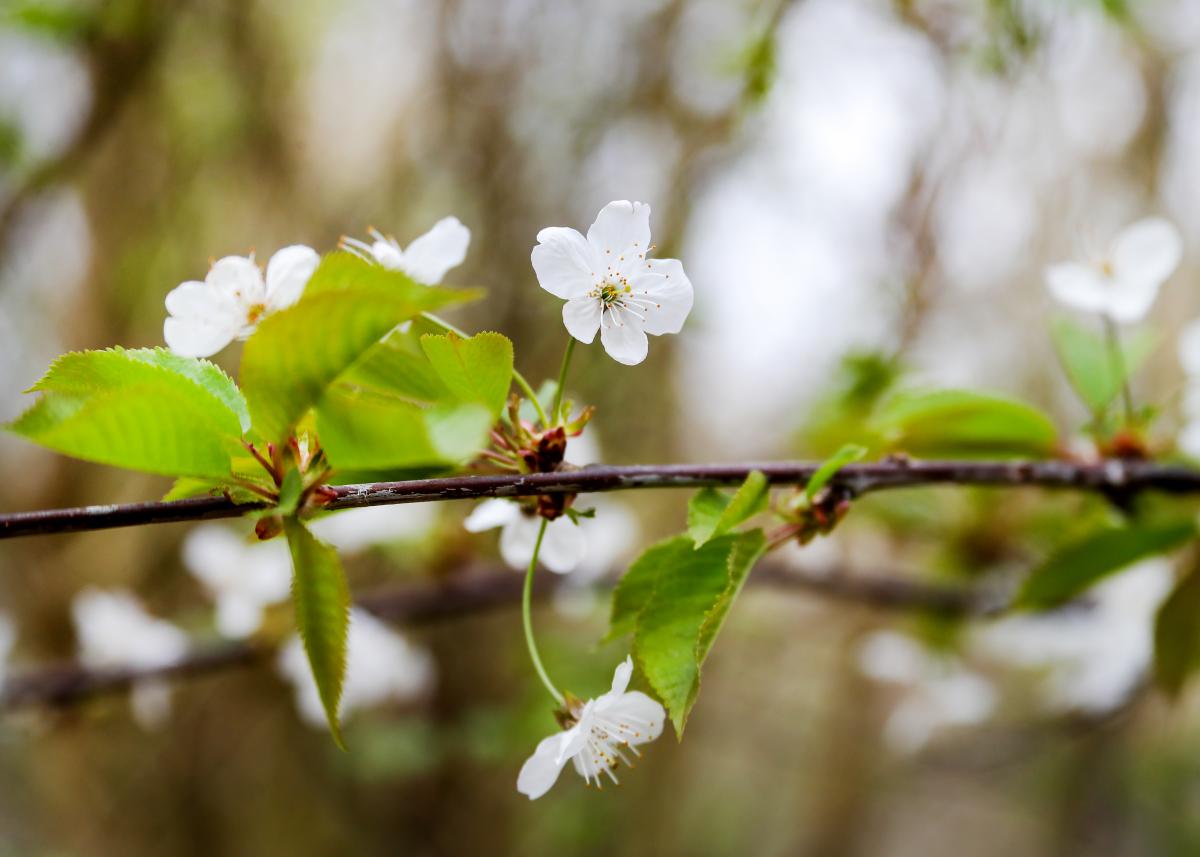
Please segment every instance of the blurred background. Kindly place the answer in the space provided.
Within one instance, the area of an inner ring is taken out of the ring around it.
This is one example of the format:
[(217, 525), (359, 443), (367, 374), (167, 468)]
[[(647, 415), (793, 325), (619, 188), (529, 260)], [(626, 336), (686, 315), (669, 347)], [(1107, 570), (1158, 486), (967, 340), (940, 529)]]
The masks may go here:
[[(586, 225), (613, 198), (649, 201), (658, 256), (682, 258), (696, 289), (696, 307), (682, 335), (654, 340), (645, 365), (620, 367), (595, 346), (576, 353), (571, 392), (598, 407), (585, 458), (616, 463), (818, 457), (837, 447), (842, 426), (899, 378), (1016, 393), (1052, 413), (1067, 437), (1087, 420), (1056, 368), (1043, 266), (1082, 255), (1137, 217), (1162, 213), (1180, 226), (1188, 251), (1151, 315), (1158, 345), (1136, 382), (1138, 400), (1163, 408), (1158, 442), (1170, 441), (1184, 383), (1174, 339), (1200, 308), (1195, 290), (1200, 232), (1200, 9), (1196, 0), (352, 0), (124, 0), (46, 3), (0, 0), (0, 418), (21, 412), (25, 390), (59, 353), (80, 348), (161, 345), (166, 292), (206, 272), (210, 258), (304, 242), (324, 251), (373, 225), (406, 243), (451, 213), (472, 229), (470, 254), (446, 282), (487, 287), (488, 297), (453, 316), (465, 329), (498, 329), (516, 342), (518, 367), (534, 380), (555, 372), (564, 341), (557, 302), (538, 288), (528, 257), (540, 227)], [(373, 638), (379, 675), (361, 674), (362, 710), (348, 714), (346, 754), (301, 715), (288, 670), (269, 658), (145, 693), (21, 711), (0, 718), (0, 855), (355, 854), (1200, 855), (1200, 708), (1194, 695), (1171, 706), (1145, 687), (1153, 616), (1173, 573), (1157, 560), (1126, 573), (1073, 612), (1034, 619), (968, 619), (830, 598), (821, 580), (889, 579), (975, 591), (1011, 580), (1065, 532), (1108, 514), (1094, 497), (926, 489), (867, 499), (834, 535), (781, 558), (809, 587), (750, 586), (712, 654), (685, 742), (666, 734), (617, 788), (589, 792), (572, 772), (534, 804), (514, 790), (519, 765), (554, 724), (524, 652), (514, 606), (420, 622)], [(194, 526), (176, 525), (0, 542), (0, 606), (11, 634), (8, 674), (80, 656), (105, 664), (217, 641), (209, 566), (279, 561), (247, 550), (235, 525), (229, 545), (185, 548)], [(593, 562), (536, 612), (549, 670), (581, 697), (605, 691), (626, 643), (596, 646), (605, 628), (604, 574), (684, 523), (685, 493), (640, 492), (598, 500)], [(343, 545), (356, 592), (499, 568), (494, 535), (464, 532), (465, 506), (448, 504), (350, 522), (325, 536)], [(80, 464), (0, 435), (0, 511), (157, 498), (166, 481)], [(110, 611), (104, 656), (79, 628), (88, 586), (137, 596)], [(286, 634), (287, 606), (272, 605), (260, 634)], [(236, 347), (219, 359), (235, 372)]]

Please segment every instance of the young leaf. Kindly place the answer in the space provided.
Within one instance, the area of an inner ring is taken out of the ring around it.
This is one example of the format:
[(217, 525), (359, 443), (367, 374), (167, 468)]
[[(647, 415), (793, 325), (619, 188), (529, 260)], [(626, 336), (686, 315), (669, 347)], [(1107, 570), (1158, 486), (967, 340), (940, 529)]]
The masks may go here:
[(1053, 324), (1051, 330), (1057, 353), (1072, 386), (1092, 413), (1102, 413), (1118, 395), (1123, 385), (1151, 353), (1156, 343), (1154, 335), (1146, 329), (1138, 332), (1122, 344), (1122, 358), (1119, 363), (1114, 360), (1105, 337), (1099, 333), (1088, 330), (1065, 318), (1059, 318)]
[(1056, 445), (1057, 433), (1052, 421), (1042, 412), (1023, 402), (999, 395), (959, 390), (937, 390), (924, 392), (907, 392), (894, 395), (882, 404), (872, 420), (872, 429), (880, 434), (889, 448), (919, 455), (953, 457), (1003, 456), (1028, 456), (1043, 457), (1052, 454)]
[(425, 311), (473, 298), (476, 293), (418, 285), (402, 273), (369, 264), (342, 252), (327, 256), (312, 277), (300, 302), (265, 319), (246, 343), (241, 366), (241, 381), (255, 429), (266, 439), (282, 441), (294, 424), (317, 402), (332, 383), (397, 325)]
[(1193, 520), (1163, 524), (1147, 525), (1133, 524), (1125, 527), (1101, 529), (1059, 549), (1037, 568), (1026, 581), (1016, 600), (1018, 606), (1034, 609), (1052, 608), (1068, 600), (1102, 579), (1143, 558), (1169, 551), (1196, 537), (1197, 529)]
[(868, 453), (867, 448), (857, 444), (846, 444), (824, 462), (814, 473), (808, 482), (804, 492), (810, 504), (821, 490), (839, 470), (847, 464), (860, 460)]
[(111, 350), (69, 353), (58, 359), (30, 390), (41, 394), (40, 400), (6, 428), (12, 432), (54, 450), (80, 459), (163, 475), (220, 478), (229, 476), (232, 457), (240, 452), (241, 422), (236, 410), (219, 391), (221, 370), (201, 362), (164, 359), (162, 352)]
[(701, 667), (724, 620), (750, 569), (765, 549), (766, 541), (761, 529), (744, 533), (719, 536), (697, 549), (688, 536), (678, 536), (651, 547), (631, 567), (614, 594), (610, 638), (633, 630), (635, 653), (649, 682), (667, 707), (680, 736), (699, 690)]
[(1177, 697), (1189, 677), (1200, 665), (1200, 569), (1194, 569), (1181, 580), (1159, 610), (1155, 621), (1155, 673), (1158, 684), (1170, 695)]
[(769, 496), (769, 482), (761, 471), (752, 471), (731, 498), (712, 489), (703, 489), (694, 496), (689, 504), (688, 517), (688, 532), (698, 549), (710, 540), (730, 532), (735, 527), (767, 508)]
[(437, 374), (452, 394), (462, 401), (482, 403), (494, 419), (498, 418), (504, 407), (512, 380), (513, 364), (513, 347), (511, 341), (499, 333), (483, 332), (465, 339), (454, 334), (421, 336), (421, 346)]
[(334, 740), (340, 748), (345, 749), (340, 730), (338, 712), (346, 664), (349, 606), (349, 591), (339, 559), (334, 549), (316, 539), (297, 518), (284, 518), (284, 527), (293, 563), (293, 581), (292, 592), (297, 624)]
[(249, 431), (251, 422), (245, 398), (233, 379), (220, 368), (207, 360), (183, 357), (161, 347), (132, 350), (115, 349), (132, 358), (156, 365), (189, 378), (211, 394), (237, 416), (243, 434)]

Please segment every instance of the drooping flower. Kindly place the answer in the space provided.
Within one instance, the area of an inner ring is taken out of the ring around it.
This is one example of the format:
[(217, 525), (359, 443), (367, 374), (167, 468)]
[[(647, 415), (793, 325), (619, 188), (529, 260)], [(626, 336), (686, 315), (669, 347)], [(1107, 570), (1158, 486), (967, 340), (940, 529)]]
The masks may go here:
[[(391, 701), (404, 702), (420, 697), (429, 689), (434, 677), (433, 663), (428, 653), (408, 642), (403, 636), (363, 609), (355, 607), (350, 610), (346, 669), (339, 712), (343, 720), (356, 711)], [(281, 650), (277, 664), (280, 673), (295, 686), (297, 708), (305, 721), (316, 728), (326, 728), (326, 719), (318, 691), (300, 638), (294, 635)]]
[(214, 523), (197, 527), (190, 532), (183, 545), (183, 561), (190, 572), (203, 583), (216, 602), (216, 623), (218, 631), (225, 637), (240, 640), (260, 629), (264, 607), (287, 600), (291, 579), (291, 559), (286, 545), (281, 541), (248, 541), (226, 527)]
[(567, 301), (561, 314), (569, 334), (581, 342), (592, 343), (598, 330), (605, 350), (618, 362), (632, 366), (644, 361), (648, 351), (647, 336), (679, 333), (693, 305), (693, 288), (678, 259), (647, 259), (650, 250), (649, 205), (640, 202), (614, 201), (603, 207), (585, 237), (572, 228), (552, 227), (539, 231), (531, 259), (541, 288)]
[(1118, 234), (1105, 253), (1098, 258), (1085, 263), (1068, 262), (1049, 266), (1045, 273), (1047, 287), (1056, 300), (1075, 309), (1103, 314), (1117, 322), (1126, 323), (1138, 321), (1149, 311), (1161, 286), (1177, 268), (1182, 256), (1182, 238), (1174, 225), (1163, 218), (1146, 218), (1131, 225)]
[[(501, 527), (500, 551), (505, 563), (517, 570), (525, 570), (532, 559), (539, 529), (542, 519), (525, 506), (506, 499), (494, 498), (485, 501), (475, 508), (464, 522), (465, 529), (473, 534)], [(587, 547), (581, 527), (575, 524), (566, 514), (548, 523), (538, 560), (553, 572), (564, 574), (573, 571), (586, 556)]]
[(227, 256), (214, 263), (204, 281), (186, 281), (167, 294), (166, 305), (169, 315), (164, 324), (164, 339), (174, 353), (189, 357), (208, 357), (222, 350), (234, 340), (248, 338), (264, 317), (297, 303), (320, 261), (315, 250), (303, 245), (293, 245), (278, 250), (268, 262), (265, 276), (253, 257)]
[[(130, 592), (119, 590), (106, 591), (90, 587), (80, 591), (71, 604), (81, 663), (87, 666), (102, 668), (118, 667), (152, 669), (169, 666), (184, 658), (189, 646), (186, 634), (170, 622), (149, 615)], [(154, 728), (162, 724), (170, 711), (170, 687), (164, 680), (145, 680), (135, 684), (131, 692), (131, 703), (135, 719), (145, 728)]]
[(543, 795), (554, 785), (567, 761), (571, 761), (577, 772), (589, 784), (601, 785), (601, 775), (607, 775), (614, 783), (619, 782), (614, 772), (620, 764), (633, 765), (624, 750), (640, 755), (635, 747), (655, 740), (662, 732), (665, 716), (663, 706), (640, 691), (626, 692), (633, 670), (632, 659), (628, 657), (615, 669), (611, 691), (585, 703), (573, 699), (568, 714), (570, 727), (543, 739), (518, 773), (517, 790), (533, 800)]
[(461, 264), (465, 258), (470, 240), (470, 230), (455, 217), (449, 216), (438, 221), (429, 231), (412, 241), (407, 248), (402, 248), (394, 237), (384, 235), (373, 228), (368, 231), (372, 239), (371, 243), (344, 236), (340, 242), (343, 248), (369, 261), (373, 261), (390, 270), (402, 271), (417, 282), (427, 285), (438, 285), (449, 270)]

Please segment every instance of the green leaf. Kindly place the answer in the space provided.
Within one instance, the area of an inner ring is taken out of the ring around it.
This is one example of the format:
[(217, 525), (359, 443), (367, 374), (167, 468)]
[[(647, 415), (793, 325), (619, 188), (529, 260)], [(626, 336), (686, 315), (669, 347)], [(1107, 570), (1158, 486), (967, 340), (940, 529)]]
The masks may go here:
[(899, 392), (882, 403), (872, 420), (872, 429), (880, 434), (888, 447), (917, 455), (954, 457), (1005, 456), (1024, 456), (1043, 457), (1053, 454), (1058, 439), (1054, 423), (1042, 412), (1023, 402), (1000, 395), (961, 390)]
[(1155, 624), (1155, 671), (1157, 682), (1170, 695), (1177, 696), (1182, 690), (1188, 678), (1200, 665), (1200, 569), (1194, 569), (1182, 579), (1159, 609)]
[(284, 527), (293, 563), (292, 595), (297, 624), (334, 740), (340, 748), (345, 749), (340, 730), (338, 713), (345, 671), (350, 598), (342, 566), (334, 549), (318, 540), (295, 517), (286, 517)]
[(1128, 379), (1141, 365), (1154, 349), (1157, 340), (1150, 330), (1139, 330), (1122, 344), (1123, 357), (1119, 365), (1114, 361), (1106, 339), (1101, 333), (1089, 330), (1066, 318), (1059, 318), (1052, 324), (1051, 331), (1057, 353), (1072, 386), (1085, 404), (1094, 413), (1103, 413), (1118, 395)]
[(41, 394), (39, 401), (6, 428), (14, 433), (59, 452), (90, 461), (163, 475), (221, 478), (229, 476), (232, 457), (241, 453), (242, 425), (236, 409), (230, 405), (229, 389), (219, 380), (223, 374), (213, 365), (169, 356), (160, 351), (113, 349), (71, 353), (59, 358), (30, 390)]
[(1016, 600), (1017, 606), (1036, 609), (1054, 607), (1075, 596), (1100, 580), (1143, 558), (1167, 552), (1197, 536), (1196, 524), (1192, 520), (1162, 524), (1125, 526), (1101, 529), (1058, 549), (1029, 576)]
[(206, 360), (182, 357), (164, 348), (158, 348), (123, 351), (128, 356), (169, 370), (189, 378), (215, 397), (237, 416), (243, 434), (249, 431), (251, 423), (245, 398), (233, 379), (219, 367)]
[(730, 532), (733, 528), (766, 509), (769, 498), (769, 482), (761, 471), (752, 471), (731, 498), (711, 488), (703, 489), (694, 496), (689, 504), (688, 515), (688, 532), (698, 549), (710, 540)]
[(715, 538), (697, 549), (688, 536), (679, 536), (651, 546), (632, 566), (619, 585), (614, 596), (609, 639), (633, 631), (635, 653), (650, 684), (667, 707), (680, 737), (699, 691), (701, 668), (732, 604), (753, 565), (765, 550), (767, 540), (760, 529), (740, 534), (729, 534)]
[(811, 503), (820, 491), (841, 468), (850, 463), (860, 460), (867, 455), (868, 451), (866, 447), (854, 444), (846, 444), (830, 457), (824, 461), (809, 480), (805, 490), (806, 498)]
[(513, 347), (511, 341), (499, 333), (483, 332), (465, 339), (455, 334), (426, 335), (421, 338), (422, 348), (439, 377), (453, 395), (464, 402), (476, 402), (484, 405), (495, 420), (504, 408), (512, 380), (513, 366)]
[(255, 429), (265, 438), (282, 442), (296, 422), (318, 401), (333, 382), (399, 324), (424, 312), (473, 298), (477, 293), (465, 290), (450, 290), (419, 285), (403, 274), (366, 263), (346, 253), (325, 256), (298, 303), (265, 319), (246, 343), (241, 366), (241, 381)]

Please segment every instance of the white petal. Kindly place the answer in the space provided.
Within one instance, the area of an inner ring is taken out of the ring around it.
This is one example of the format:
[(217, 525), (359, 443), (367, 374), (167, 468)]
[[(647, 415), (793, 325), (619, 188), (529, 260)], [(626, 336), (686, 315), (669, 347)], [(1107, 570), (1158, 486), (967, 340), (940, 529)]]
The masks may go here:
[(1181, 364), (1185, 372), (1191, 376), (1200, 375), (1200, 319), (1191, 322), (1183, 329), (1178, 342), (1178, 353)]
[(184, 564), (192, 574), (208, 586), (214, 588), (222, 588), (237, 575), (237, 567), (243, 558), (246, 545), (245, 541), (227, 527), (212, 523), (201, 525), (191, 530), (185, 539), (182, 548), (182, 557)]
[(675, 259), (650, 260), (649, 276), (643, 275), (632, 278), (631, 283), (633, 289), (632, 308), (645, 318), (644, 331), (650, 335), (678, 334), (692, 309), (694, 297), (693, 288), (683, 269), (682, 263)]
[(632, 745), (647, 743), (660, 737), (663, 730), (665, 719), (665, 711), (662, 705), (642, 692), (635, 692), (607, 695), (596, 701), (597, 712), (605, 718), (618, 724), (627, 724), (633, 727), (631, 735), (627, 730), (623, 736)]
[(304, 245), (293, 245), (278, 250), (269, 260), (266, 271), (266, 299), (268, 308), (273, 312), (293, 305), (300, 298), (306, 285), (319, 264), (320, 258), (316, 251)]
[(259, 603), (239, 595), (225, 595), (219, 599), (217, 606), (216, 625), (219, 632), (222, 636), (232, 639), (244, 639), (258, 630), (262, 622), (263, 610)]
[(648, 352), (648, 342), (641, 320), (622, 310), (611, 309), (603, 314), (601, 326), (601, 341), (608, 354), (620, 363), (627, 365), (637, 365), (644, 360)]
[(597, 299), (583, 294), (569, 300), (563, 305), (562, 314), (564, 325), (572, 337), (586, 344), (592, 343), (596, 334), (600, 328), (602, 303)]
[(567, 756), (560, 757), (561, 733), (544, 738), (538, 745), (534, 753), (523, 765), (517, 778), (517, 790), (532, 800), (537, 799), (546, 793), (556, 782), (567, 760)]
[(517, 570), (526, 570), (533, 556), (540, 519), (518, 512), (517, 516), (502, 528), (500, 543), (500, 550), (503, 560), (511, 567)]
[(470, 240), (470, 231), (455, 217), (450, 216), (438, 221), (431, 230), (414, 240), (403, 252), (402, 268), (415, 280), (428, 286), (440, 283), (448, 270), (461, 264), (465, 258)]
[(605, 265), (615, 265), (618, 257), (625, 254), (629, 259), (636, 258), (638, 253), (645, 253), (650, 244), (651, 235), (649, 226), (650, 206), (644, 203), (621, 200), (611, 202), (600, 211), (587, 233), (587, 240), (597, 251)]
[(1115, 278), (1120, 282), (1158, 287), (1173, 273), (1179, 264), (1182, 254), (1182, 239), (1176, 227), (1170, 222), (1161, 218), (1146, 218), (1135, 223), (1123, 230), (1114, 243), (1111, 255)]
[(1200, 460), (1200, 421), (1193, 421), (1186, 424), (1180, 433), (1177, 440), (1177, 446), (1183, 454), (1193, 459)]
[(531, 261), (540, 285), (543, 289), (560, 298), (569, 299), (585, 294), (599, 281), (599, 272), (603, 270), (603, 265), (592, 247), (577, 230), (564, 227), (550, 227), (541, 230), (537, 236), (538, 243), (532, 250)]
[(611, 688), (611, 692), (615, 694), (623, 694), (627, 688), (633, 672), (633, 664), (631, 656), (627, 655), (626, 659), (615, 669)]
[(1159, 282), (1145, 281), (1126, 281), (1114, 285), (1109, 293), (1106, 312), (1109, 317), (1120, 323), (1132, 323), (1142, 320), (1152, 307), (1160, 286)]
[(265, 303), (266, 297), (266, 290), (261, 271), (251, 258), (246, 257), (228, 256), (218, 260), (209, 271), (205, 281), (209, 286), (217, 289), (224, 295), (233, 300), (241, 307), (248, 307)]
[(144, 681), (138, 683), (132, 688), (130, 698), (134, 718), (143, 729), (156, 730), (164, 725), (171, 712), (171, 688), (167, 683), (159, 681)]
[(1109, 294), (1112, 284), (1092, 267), (1074, 263), (1064, 263), (1051, 266), (1045, 272), (1046, 284), (1052, 296), (1062, 304), (1084, 311), (1095, 312), (1105, 312), (1108, 307)]
[(405, 265), (404, 255), (398, 244), (393, 240), (378, 239), (374, 242), (370, 249), (373, 256), (381, 266), (389, 270), (403, 270)]
[(586, 552), (586, 540), (581, 528), (565, 515), (548, 524), (539, 556), (540, 562), (552, 572), (563, 574), (574, 570), (582, 560)]
[(224, 324), (193, 317), (168, 317), (164, 323), (164, 340), (171, 351), (183, 357), (208, 357), (222, 350), (235, 338), (240, 328), (241, 324)]
[(477, 533), (503, 526), (514, 520), (520, 513), (520, 507), (514, 502), (500, 498), (487, 499), (475, 507), (464, 521), (464, 527), (468, 532)]
[(241, 308), (224, 293), (204, 282), (196, 281), (188, 281), (179, 285), (166, 296), (165, 305), (169, 315), (186, 318), (197, 318), (214, 321), (226, 321), (240, 323), (244, 314)]

